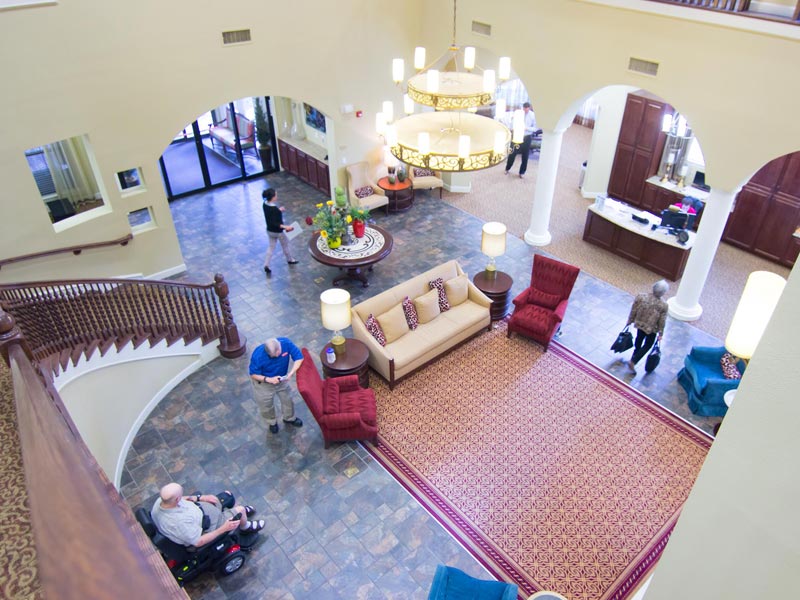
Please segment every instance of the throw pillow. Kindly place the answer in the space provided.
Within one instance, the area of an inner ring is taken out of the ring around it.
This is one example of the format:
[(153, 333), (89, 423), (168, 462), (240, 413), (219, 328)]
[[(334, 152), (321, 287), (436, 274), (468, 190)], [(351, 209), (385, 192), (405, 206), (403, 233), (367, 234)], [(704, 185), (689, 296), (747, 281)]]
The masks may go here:
[(414, 176), (416, 177), (435, 176), (435, 175), (434, 171), (430, 170), (430, 169), (418, 168), (414, 168)]
[(425, 294), (416, 298), (413, 300), (419, 319), (419, 323), (428, 323), (437, 317), (440, 313), (438, 291), (434, 289)]
[(365, 322), (366, 328), (381, 346), (386, 346), (386, 339), (380, 325), (371, 312)]
[(374, 189), (370, 186), (364, 186), (355, 190), (355, 194), (357, 198), (361, 199), (366, 198), (374, 194)]
[(405, 314), (406, 321), (410, 330), (415, 330), (419, 324), (419, 320), (417, 312), (415, 307), (413, 303), (407, 295), (402, 302), (403, 310)]
[(741, 374), (737, 365), (738, 359), (730, 353), (726, 352), (721, 356), (720, 362), (724, 377), (728, 379), (741, 379)]
[(444, 288), (444, 281), (441, 277), (429, 282), (429, 286), (431, 290), (436, 289), (438, 293), (439, 308), (442, 313), (450, 309), (450, 305)]
[(543, 292), (534, 287), (532, 287), (529, 292), (528, 299), (528, 303), (536, 305), (553, 310), (557, 307), (561, 300), (559, 296), (555, 294), (551, 294)]
[(445, 282), (444, 286), (448, 303), (449, 301), (450, 306), (456, 306), (466, 301), (468, 297), (469, 288), (468, 287), (468, 278), (464, 275), (460, 275)]
[(376, 318), (385, 336), (386, 343), (388, 344), (398, 339), (410, 330), (406, 320), (402, 304), (397, 305)]

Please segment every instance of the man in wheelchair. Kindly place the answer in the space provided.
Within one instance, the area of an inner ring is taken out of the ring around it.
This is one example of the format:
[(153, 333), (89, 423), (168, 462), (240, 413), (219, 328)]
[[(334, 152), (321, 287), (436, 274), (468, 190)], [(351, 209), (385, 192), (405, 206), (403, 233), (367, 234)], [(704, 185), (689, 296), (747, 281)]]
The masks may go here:
[(243, 552), (254, 546), (258, 532), (266, 526), (264, 520), (248, 520), (255, 512), (254, 507), (247, 505), (236, 505), (233, 495), (226, 491), (218, 495), (195, 494), (184, 496), (182, 486), (173, 482), (161, 488), (159, 497), (150, 512), (143, 508), (136, 511), (136, 517), (165, 559), (169, 568), (178, 581), (182, 584), (209, 568), (214, 569), (222, 576), (231, 574), (243, 566), (245, 559)]

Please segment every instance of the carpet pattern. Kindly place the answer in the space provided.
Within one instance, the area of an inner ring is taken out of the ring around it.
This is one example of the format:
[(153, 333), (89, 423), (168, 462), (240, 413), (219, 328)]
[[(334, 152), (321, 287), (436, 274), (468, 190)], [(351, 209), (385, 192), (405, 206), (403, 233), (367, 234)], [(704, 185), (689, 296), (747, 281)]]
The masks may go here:
[(474, 339), (391, 390), (375, 377), (381, 444), (369, 451), (449, 530), (496, 576), (515, 582), (526, 595), (542, 589), (556, 590), (571, 600), (623, 599), (629, 596), (659, 557), (710, 447), (711, 438), (555, 342), (545, 354), (537, 344), (518, 336), (507, 340), (505, 324)]
[(16, 424), (16, 415), (11, 374), (4, 362), (0, 361), (0, 453), (0, 597), (18, 600), (37, 600), (43, 597), (38, 579), (37, 556), (30, 521), (26, 518), (28, 501), (19, 440)]

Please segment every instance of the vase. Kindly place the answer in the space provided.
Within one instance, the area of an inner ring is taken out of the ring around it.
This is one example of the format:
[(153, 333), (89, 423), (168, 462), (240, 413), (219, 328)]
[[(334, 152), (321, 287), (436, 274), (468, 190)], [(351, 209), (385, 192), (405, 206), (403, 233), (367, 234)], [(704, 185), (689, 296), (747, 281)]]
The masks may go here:
[(397, 173), (397, 179), (400, 183), (404, 182), (406, 178), (406, 174), (404, 170), (399, 170)]
[(356, 238), (362, 238), (365, 234), (365, 222), (357, 219), (354, 219), (352, 222), (353, 231)]
[(333, 238), (329, 236), (325, 239), (327, 239), (327, 244), (330, 249), (333, 249), (338, 248), (341, 244), (341, 238), (339, 237)]

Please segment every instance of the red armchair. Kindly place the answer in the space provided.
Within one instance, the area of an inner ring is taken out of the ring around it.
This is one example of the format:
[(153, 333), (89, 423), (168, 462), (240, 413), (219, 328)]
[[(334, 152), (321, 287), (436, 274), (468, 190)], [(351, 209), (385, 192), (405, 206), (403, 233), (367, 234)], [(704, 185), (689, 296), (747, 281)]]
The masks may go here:
[(580, 269), (574, 266), (536, 254), (534, 257), (530, 287), (525, 290), (513, 300), (515, 309), (509, 321), (507, 332), (509, 338), (514, 331), (531, 338), (544, 345), (545, 352), (552, 338), (559, 328), (564, 316), (570, 295)]
[(376, 444), (378, 432), (376, 408), (376, 402), (373, 390), (360, 388), (357, 375), (351, 375), (322, 380), (312, 359), (306, 348), (301, 348), (304, 359), (296, 374), (296, 381), (298, 390), (310, 409), (322, 432), (326, 449), (331, 442), (369, 439)]

